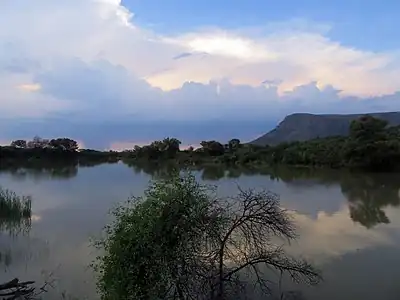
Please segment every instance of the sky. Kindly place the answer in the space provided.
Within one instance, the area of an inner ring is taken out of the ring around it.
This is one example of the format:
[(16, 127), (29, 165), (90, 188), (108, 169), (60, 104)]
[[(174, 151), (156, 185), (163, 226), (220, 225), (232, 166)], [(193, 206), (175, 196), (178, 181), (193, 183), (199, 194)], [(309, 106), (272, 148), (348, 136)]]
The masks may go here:
[(298, 112), (323, 113), (358, 113), (378, 111), (397, 111), (400, 107), (400, 21), (396, 14), (400, 9), (400, 1), (344, 0), (331, 1), (301, 0), (296, 1), (236, 0), (225, 1), (141, 0), (0, 0), (0, 142), (5, 143), (17, 138), (69, 136), (87, 147), (104, 148), (145, 143), (168, 136), (180, 138), (184, 144), (198, 144), (201, 140), (214, 139), (225, 141), (235, 137), (247, 142), (270, 130), (288, 114)]

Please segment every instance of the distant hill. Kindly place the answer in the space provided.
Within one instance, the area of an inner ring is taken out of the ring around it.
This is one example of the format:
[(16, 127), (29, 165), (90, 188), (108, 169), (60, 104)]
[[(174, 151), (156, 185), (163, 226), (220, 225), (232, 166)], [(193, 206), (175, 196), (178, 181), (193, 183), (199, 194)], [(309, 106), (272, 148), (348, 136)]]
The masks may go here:
[[(304, 113), (296, 113), (285, 117), (285, 118), (277, 127), (266, 134), (249, 143), (251, 144), (263, 146), (268, 145), (275, 145), (283, 142), (302, 141), (308, 140), (320, 137), (337, 136), (343, 136), (348, 135), (349, 127), (351, 121), (367, 114), (355, 114), (343, 115), (333, 114), (319, 115)], [(383, 113), (368, 113), (368, 115), (387, 120), (391, 126), (395, 126), (400, 125), (400, 112), (387, 112)]]

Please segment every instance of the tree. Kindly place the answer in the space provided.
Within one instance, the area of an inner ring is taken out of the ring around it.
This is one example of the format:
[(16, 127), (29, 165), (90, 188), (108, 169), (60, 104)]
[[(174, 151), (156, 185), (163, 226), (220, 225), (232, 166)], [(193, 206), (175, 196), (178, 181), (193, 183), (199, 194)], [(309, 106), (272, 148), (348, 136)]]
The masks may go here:
[(139, 151), (140, 156), (138, 157), (143, 157), (144, 155), (144, 158), (152, 160), (156, 160), (160, 158), (162, 154), (162, 153), (160, 150), (161, 147), (162, 149), (161, 142), (159, 141), (154, 141), (156, 142), (152, 142), (150, 145), (146, 145), (142, 147), (140, 153)]
[(38, 136), (35, 136), (31, 142), (30, 140), (27, 144), (27, 147), (30, 148), (45, 148), (49, 146), (49, 140), (47, 139), (43, 139)]
[(181, 141), (175, 138), (166, 138), (162, 141), (163, 147), (163, 151), (167, 154), (168, 158), (172, 158), (176, 156), (176, 154), (180, 151), (180, 147)]
[(228, 142), (228, 146), (229, 150), (233, 151), (237, 150), (240, 146), (240, 140), (238, 139), (232, 139)]
[(11, 142), (11, 146), (17, 148), (25, 148), (27, 147), (27, 143), (26, 140), (16, 140)]
[(203, 151), (209, 155), (212, 156), (219, 156), (224, 154), (225, 150), (225, 149), (224, 145), (216, 141), (203, 141), (199, 144), (202, 146), (202, 151)]
[(56, 139), (52, 139), (49, 143), (50, 146), (56, 149), (67, 151), (77, 151), (79, 147), (77, 142), (74, 140), (67, 138), (58, 138)]
[(387, 127), (388, 123), (386, 120), (375, 118), (369, 115), (366, 115), (352, 121), (350, 125), (350, 137), (357, 140), (361, 141), (365, 141), (381, 139), (385, 137), (385, 128)]
[(180, 148), (181, 141), (175, 138), (165, 138), (162, 143), (166, 145), (166, 150), (169, 150), (173, 152), (177, 152), (181, 149)]
[(350, 165), (361, 167), (364, 167), (375, 170), (388, 170), (396, 167), (400, 158), (400, 144), (399, 140), (395, 135), (393, 138), (393, 131), (386, 130), (388, 123), (387, 121), (375, 118), (368, 115), (353, 121), (350, 126), (350, 138), (347, 143), (344, 156), (346, 160), (348, 160)]
[(161, 141), (154, 141), (149, 145), (144, 146), (140, 148), (139, 146), (135, 146), (133, 154), (137, 158), (156, 160), (163, 158), (166, 159), (174, 158), (180, 150), (180, 146), (181, 142), (175, 138), (166, 138)]
[(153, 182), (142, 197), (134, 197), (125, 205), (120, 206), (114, 211), (115, 221), (106, 228), (105, 237), (94, 244), (105, 253), (100, 255), (94, 264), (99, 276), (98, 289), (103, 299), (227, 299), (243, 293), (242, 288), (249, 284), (257, 284), (263, 292), (270, 293), (269, 281), (264, 277), (266, 268), (270, 267), (291, 275), (294, 280), (315, 284), (319, 281), (320, 275), (307, 262), (289, 257), (281, 247), (276, 246), (270, 241), (274, 237), (281, 237), (288, 240), (295, 238), (295, 230), (287, 212), (279, 206), (278, 197), (268, 192), (240, 191), (237, 197), (223, 200), (217, 197), (214, 188), (199, 184), (191, 174), (180, 176), (176, 173), (167, 179), (160, 179)]

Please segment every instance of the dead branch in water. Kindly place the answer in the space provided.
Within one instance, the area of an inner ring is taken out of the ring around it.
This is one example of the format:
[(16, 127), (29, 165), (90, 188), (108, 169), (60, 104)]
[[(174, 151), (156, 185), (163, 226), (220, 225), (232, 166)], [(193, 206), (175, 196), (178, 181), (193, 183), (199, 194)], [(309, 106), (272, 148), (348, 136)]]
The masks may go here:
[(40, 294), (47, 292), (47, 286), (52, 286), (52, 282), (45, 282), (43, 286), (39, 288), (39, 292), (33, 285), (36, 281), (30, 281), (20, 282), (18, 278), (17, 278), (0, 285), (0, 299), (5, 300), (15, 300), (19, 299), (30, 300), (37, 299)]

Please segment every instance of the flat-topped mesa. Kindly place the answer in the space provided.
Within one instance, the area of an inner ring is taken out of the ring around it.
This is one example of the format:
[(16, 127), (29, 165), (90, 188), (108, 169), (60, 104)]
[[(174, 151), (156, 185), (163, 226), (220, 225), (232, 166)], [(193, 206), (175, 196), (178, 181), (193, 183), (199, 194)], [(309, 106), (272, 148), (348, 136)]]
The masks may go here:
[(263, 146), (268, 145), (276, 145), (283, 142), (304, 141), (320, 137), (321, 138), (332, 136), (343, 136), (348, 135), (350, 122), (355, 119), (367, 114), (388, 121), (390, 126), (396, 126), (400, 125), (400, 112), (379, 112), (379, 113), (343, 114), (324, 114), (319, 115), (307, 113), (296, 113), (286, 116), (283, 121), (279, 123), (277, 127), (266, 134), (249, 143), (251, 144)]

